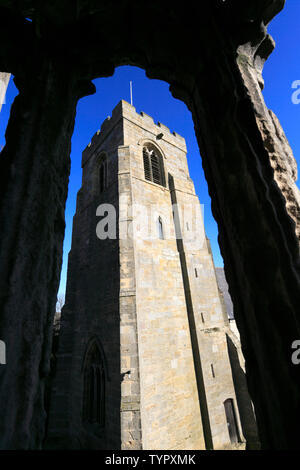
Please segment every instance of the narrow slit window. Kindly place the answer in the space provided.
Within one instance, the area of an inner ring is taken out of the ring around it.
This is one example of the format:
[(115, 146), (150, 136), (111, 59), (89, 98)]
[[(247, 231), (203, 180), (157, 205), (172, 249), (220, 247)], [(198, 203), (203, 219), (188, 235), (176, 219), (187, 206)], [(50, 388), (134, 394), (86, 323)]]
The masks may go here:
[(163, 225), (161, 217), (159, 217), (158, 220), (158, 235), (159, 239), (164, 239)]
[(195, 269), (195, 276), (197, 279), (198, 276), (198, 272), (196, 267)]
[(215, 373), (213, 364), (211, 364), (211, 367), (212, 377), (215, 378)]
[(205, 323), (204, 316), (203, 312), (201, 312), (201, 317), (202, 323)]
[(107, 187), (107, 162), (106, 157), (101, 163), (99, 167), (99, 192), (102, 193)]

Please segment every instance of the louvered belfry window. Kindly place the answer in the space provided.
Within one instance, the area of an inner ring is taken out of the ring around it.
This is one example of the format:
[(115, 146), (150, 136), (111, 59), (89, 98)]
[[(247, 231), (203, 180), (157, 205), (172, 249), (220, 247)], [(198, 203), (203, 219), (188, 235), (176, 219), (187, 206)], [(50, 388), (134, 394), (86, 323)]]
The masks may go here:
[(160, 185), (165, 186), (165, 179), (164, 174), (163, 159), (160, 153), (153, 145), (149, 144), (143, 148), (143, 155), (144, 169), (145, 179), (153, 182)]
[(93, 343), (89, 349), (85, 360), (84, 375), (83, 409), (83, 421), (92, 424), (96, 424), (104, 426), (105, 422), (105, 376), (103, 363), (100, 351), (96, 343)]

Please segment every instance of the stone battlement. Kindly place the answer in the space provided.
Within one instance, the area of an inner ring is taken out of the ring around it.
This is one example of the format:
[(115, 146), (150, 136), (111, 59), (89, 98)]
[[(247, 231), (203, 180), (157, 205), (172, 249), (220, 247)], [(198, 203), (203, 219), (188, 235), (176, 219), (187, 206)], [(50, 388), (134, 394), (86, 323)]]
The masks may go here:
[(122, 117), (123, 118), (128, 119), (140, 127), (152, 132), (156, 136), (160, 134), (164, 135), (160, 138), (167, 141), (171, 144), (182, 149), (186, 152), (186, 145), (185, 140), (182, 136), (175, 132), (171, 132), (169, 128), (160, 122), (155, 123), (153, 118), (144, 112), (137, 113), (136, 108), (124, 100), (121, 100), (112, 111), (112, 117), (108, 116), (103, 122), (100, 129), (94, 134), (90, 142), (83, 152), (82, 159), (83, 164), (88, 160), (91, 155), (96, 149), (105, 139)]

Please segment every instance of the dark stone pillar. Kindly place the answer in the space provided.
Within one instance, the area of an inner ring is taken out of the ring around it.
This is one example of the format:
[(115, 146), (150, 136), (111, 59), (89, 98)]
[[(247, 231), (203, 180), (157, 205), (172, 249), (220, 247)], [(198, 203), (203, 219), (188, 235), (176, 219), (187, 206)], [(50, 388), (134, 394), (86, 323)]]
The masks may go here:
[(291, 360), (293, 340), (300, 338), (299, 246), (295, 233), (295, 224), (288, 213), (284, 197), (275, 179), (269, 153), (257, 123), (253, 104), (237, 65), (235, 53), (223, 44), (215, 42), (214, 49), (210, 47), (204, 60), (205, 72), (197, 77), (192, 91), (185, 92), (179, 88), (171, 87), (174, 96), (185, 99), (192, 113), (212, 203), (212, 209), (219, 228), (219, 240), (231, 297), (234, 303), (236, 320), (241, 336), (242, 347), (246, 362), (249, 390), (254, 403), (262, 447), (279, 449), (299, 447), (298, 431), (300, 411), (300, 369)]
[(30, 70), (25, 71), (15, 81), (20, 93), (14, 101), (6, 134), (6, 145), (0, 156), (0, 218), (1, 222), (0, 249), (0, 339), (5, 341), (7, 354), (6, 365), (0, 367), (0, 449), (41, 449), (45, 428), (44, 389), (49, 369), (53, 319), (60, 276), (65, 223), (64, 212), (70, 166), (70, 143), (74, 125), (77, 99), (94, 90), (79, 82), (71, 68), (47, 59), (42, 59)]

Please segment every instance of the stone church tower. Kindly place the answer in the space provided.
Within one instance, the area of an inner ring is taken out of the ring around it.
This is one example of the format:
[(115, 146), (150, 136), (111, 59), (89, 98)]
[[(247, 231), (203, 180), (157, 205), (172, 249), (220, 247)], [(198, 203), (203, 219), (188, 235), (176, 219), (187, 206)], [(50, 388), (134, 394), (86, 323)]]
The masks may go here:
[(123, 100), (112, 110), (112, 117), (105, 120), (82, 155), (83, 181), (78, 194), (73, 226), (72, 247), (69, 256), (67, 289), (50, 403), (47, 448), (126, 449), (221, 449), (242, 446), (247, 428), (242, 418), (251, 414), (247, 390), (239, 398), (228, 347), (228, 339), (232, 335), (221, 294), (218, 288), (211, 250), (205, 235), (200, 205), (188, 170), (185, 139), (142, 112), (138, 114), (133, 106)]

